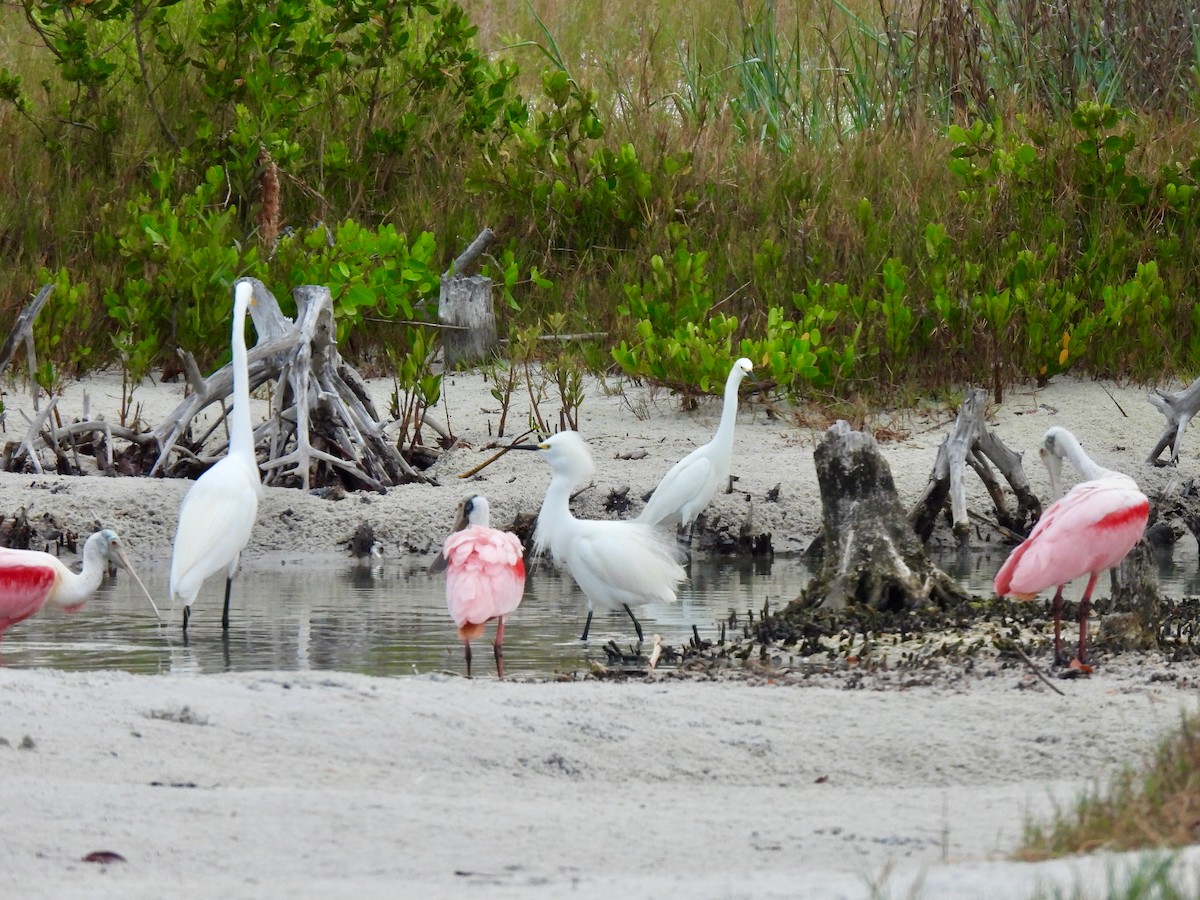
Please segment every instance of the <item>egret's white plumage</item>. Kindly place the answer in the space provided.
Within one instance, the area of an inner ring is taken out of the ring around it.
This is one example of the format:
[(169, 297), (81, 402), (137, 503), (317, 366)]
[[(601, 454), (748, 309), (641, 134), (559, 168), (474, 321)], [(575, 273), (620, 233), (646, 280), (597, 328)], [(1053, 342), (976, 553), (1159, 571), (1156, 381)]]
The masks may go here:
[(744, 377), (754, 369), (749, 359), (740, 358), (733, 365), (726, 382), (722, 413), (717, 431), (711, 441), (695, 449), (672, 467), (664, 476), (637, 520), (656, 527), (674, 520), (680, 525), (690, 528), (701, 511), (706, 507), (718, 490), (728, 485), (731, 465), (739, 386)]
[(184, 602), (184, 630), (188, 624), (191, 606), (204, 581), (211, 575), (224, 570), (227, 579), (222, 624), (227, 629), (231, 582), (242, 551), (248, 542), (255, 521), (261, 485), (255, 454), (249, 406), (249, 377), (244, 329), (246, 314), (253, 298), (251, 282), (242, 280), (236, 283), (231, 340), (234, 390), (230, 421), (230, 443), (227, 455), (204, 473), (192, 486), (183, 500), (174, 544), (169, 586), (172, 603), (178, 598)]
[(108, 563), (123, 566), (146, 595), (157, 617), (159, 613), (154, 601), (127, 559), (118, 535), (112, 529), (102, 529), (92, 534), (84, 544), (82, 570), (78, 573), (73, 572), (57, 557), (42, 551), (0, 548), (0, 639), (9, 627), (35, 614), (49, 604), (67, 612), (79, 611), (99, 586)]
[(631, 609), (648, 604), (676, 601), (676, 586), (686, 578), (674, 540), (645, 522), (577, 519), (568, 508), (572, 487), (591, 476), (594, 466), (590, 451), (579, 433), (565, 430), (536, 445), (519, 445), (515, 448), (540, 451), (552, 468), (552, 478), (539, 514), (534, 536), (535, 552), (548, 552), (554, 560), (568, 569), (588, 600), (587, 622), (581, 639), (586, 640), (595, 607), (615, 611), (625, 610), (633, 621), (640, 641), (643, 637), (641, 627)]

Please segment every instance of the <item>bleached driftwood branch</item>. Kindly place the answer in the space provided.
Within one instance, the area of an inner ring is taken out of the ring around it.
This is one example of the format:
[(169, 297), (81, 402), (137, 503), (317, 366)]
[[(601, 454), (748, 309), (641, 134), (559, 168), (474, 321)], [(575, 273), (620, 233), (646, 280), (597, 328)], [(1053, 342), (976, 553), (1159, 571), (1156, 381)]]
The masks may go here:
[[(997, 523), (1011, 531), (1024, 534), (1028, 522), (1041, 514), (1041, 504), (1029, 485), (1021, 464), (1021, 454), (1007, 448), (997, 436), (988, 429), (984, 417), (988, 392), (981, 388), (972, 388), (967, 393), (952, 431), (940, 446), (928, 484), (908, 516), (913, 529), (922, 540), (927, 540), (932, 532), (938, 515), (949, 500), (953, 532), (962, 548), (969, 544), (970, 522), (966, 496), (965, 472), (968, 465), (982, 480), (995, 508)], [(1017, 499), (1018, 507), (1015, 514), (1010, 512), (1004, 490), (988, 460), (1009, 483)]]
[[(1186, 388), (1179, 391), (1170, 393), (1157, 389), (1148, 396), (1148, 401), (1158, 409), (1167, 419), (1167, 424), (1147, 458), (1148, 463), (1157, 466), (1177, 464), (1184, 432), (1188, 424), (1200, 409), (1200, 377)], [(1171, 449), (1170, 459), (1165, 463), (1159, 459), (1161, 452), (1170, 445)]]

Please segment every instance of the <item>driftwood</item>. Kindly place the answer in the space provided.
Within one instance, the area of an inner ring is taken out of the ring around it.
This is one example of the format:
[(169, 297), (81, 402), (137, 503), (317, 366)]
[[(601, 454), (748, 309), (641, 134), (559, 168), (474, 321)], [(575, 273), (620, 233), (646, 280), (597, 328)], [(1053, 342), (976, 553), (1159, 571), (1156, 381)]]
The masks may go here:
[[(995, 510), (996, 523), (1016, 535), (1025, 534), (1029, 524), (1041, 515), (1041, 504), (1031, 488), (1021, 466), (1021, 454), (1009, 449), (987, 427), (983, 417), (989, 392), (981, 388), (973, 388), (968, 391), (953, 429), (940, 446), (928, 484), (909, 514), (909, 520), (916, 534), (925, 542), (932, 534), (938, 515), (949, 504), (953, 531), (961, 548), (968, 547), (971, 529), (966, 497), (965, 475), (968, 465), (984, 483)], [(1017, 511), (1010, 511), (1005, 493), (989, 460), (1009, 483), (1017, 499)]]
[(19, 345), (24, 342), (26, 349), (28, 371), (31, 387), (34, 411), (39, 412), (39, 388), (35, 377), (37, 368), (33, 330), (33, 323), (56, 286), (52, 283), (46, 283), (34, 298), (18, 315), (8, 337), (0, 350), (0, 373), (7, 369)]
[(927, 560), (921, 541), (912, 529), (900, 503), (890, 469), (871, 434), (853, 430), (841, 420), (829, 428), (814, 454), (823, 510), (823, 555), (819, 570), (804, 591), (803, 603), (835, 606), (854, 603), (891, 611), (915, 608), (933, 601), (941, 606), (967, 597), (955, 581)]
[[(298, 313), (295, 322), (283, 315), (275, 298), (261, 282), (252, 279), (256, 304), (250, 309), (260, 341), (248, 353), (249, 383), (252, 391), (268, 381), (273, 385), (270, 420), (255, 430), (256, 445), (266, 444), (266, 456), (260, 463), (266, 484), (279, 484), (287, 477), (295, 477), (306, 491), (312, 486), (315, 472), (323, 472), (322, 484), (334, 474), (376, 491), (409, 480), (427, 480), (408, 464), (385, 434), (362, 379), (338, 354), (330, 291), (322, 286), (301, 286), (294, 290)], [(190, 354), (181, 354), (192, 392), (152, 433), (162, 449), (152, 472), (161, 469), (176, 443), (187, 432), (196, 414), (214, 402), (224, 405), (232, 390), (232, 369), (229, 364), (206, 379), (201, 376)], [(224, 453), (224, 444), (201, 463), (209, 463)], [(202, 446), (212, 429), (196, 443)]]
[[(1200, 377), (1186, 388), (1179, 391), (1170, 393), (1157, 389), (1148, 397), (1148, 401), (1158, 409), (1167, 419), (1167, 424), (1147, 458), (1147, 463), (1157, 466), (1177, 464), (1184, 432), (1191, 419), (1200, 411)], [(1165, 463), (1159, 459), (1162, 451), (1171, 446), (1171, 455)]]

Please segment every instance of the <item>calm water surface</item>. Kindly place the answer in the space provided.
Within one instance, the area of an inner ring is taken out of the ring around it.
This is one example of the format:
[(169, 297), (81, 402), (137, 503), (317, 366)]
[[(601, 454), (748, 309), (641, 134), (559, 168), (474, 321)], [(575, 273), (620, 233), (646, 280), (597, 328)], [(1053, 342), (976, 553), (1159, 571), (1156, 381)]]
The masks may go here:
[[(413, 557), (372, 566), (336, 559), (295, 558), (242, 570), (235, 582), (228, 636), (219, 626), (223, 581), (210, 578), (195, 604), (187, 643), (181, 638), (181, 611), (162, 609), (168, 624), (157, 625), (142, 595), (130, 591), (131, 581), (124, 572), (106, 583), (86, 608), (75, 616), (49, 611), (11, 628), (0, 648), (0, 660), (12, 667), (51, 667), (69, 670), (119, 669), (139, 673), (204, 673), (265, 670), (338, 670), (377, 675), (400, 675), (442, 670), (462, 671), (462, 649), (445, 607), (443, 579), (425, 574), (426, 560)], [(669, 645), (686, 643), (694, 625), (703, 638), (715, 638), (732, 610), (744, 621), (747, 611), (781, 607), (798, 594), (810, 577), (799, 557), (779, 556), (772, 561), (725, 557), (693, 558), (679, 604), (648, 606), (638, 615), (647, 637), (658, 632)], [(586, 667), (588, 658), (604, 659), (602, 647), (612, 638), (625, 647), (636, 637), (627, 616), (596, 612), (588, 646), (578, 640), (586, 614), (583, 596), (570, 580), (544, 565), (530, 573), (522, 606), (506, 623), (505, 662), (507, 672), (566, 673)], [(1200, 595), (1196, 546), (1187, 540), (1159, 561), (1160, 581), (1168, 597)], [(937, 562), (973, 593), (987, 594), (1006, 550), (940, 557)], [(490, 644), (495, 626), (490, 626), (483, 639), (473, 643), (476, 674), (494, 674)], [(139, 572), (157, 599), (166, 597), (166, 568)], [(1080, 579), (1067, 594), (1078, 598), (1084, 584)]]

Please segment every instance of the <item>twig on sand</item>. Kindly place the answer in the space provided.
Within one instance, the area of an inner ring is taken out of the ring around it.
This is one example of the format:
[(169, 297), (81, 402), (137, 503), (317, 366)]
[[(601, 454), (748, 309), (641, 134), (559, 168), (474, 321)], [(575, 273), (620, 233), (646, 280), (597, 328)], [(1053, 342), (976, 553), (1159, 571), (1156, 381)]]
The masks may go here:
[(1057, 688), (1038, 668), (1027, 655), (1019, 645), (1014, 642), (1013, 645), (1017, 652), (1031, 670), (1039, 679), (1056, 693), (1061, 696), (1065, 696), (1064, 692)]
[(478, 473), (507, 453), (532, 433), (532, 430), (527, 430), (526, 432), (518, 436), (507, 446), (501, 449), (483, 462), (464, 473), (461, 473), (457, 476), (461, 479), (469, 478)]

